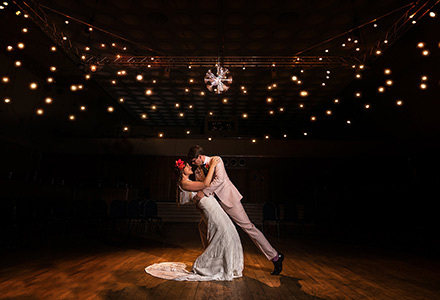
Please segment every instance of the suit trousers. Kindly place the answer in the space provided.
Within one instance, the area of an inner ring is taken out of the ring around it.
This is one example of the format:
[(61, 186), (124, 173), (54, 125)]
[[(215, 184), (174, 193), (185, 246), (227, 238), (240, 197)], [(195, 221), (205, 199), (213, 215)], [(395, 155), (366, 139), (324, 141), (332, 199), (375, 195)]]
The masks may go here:
[[(233, 221), (245, 231), (255, 244), (266, 257), (269, 260), (271, 260), (279, 254), (271, 245), (265, 237), (260, 230), (258, 230), (252, 222), (251, 222), (242, 205), (241, 202), (236, 203), (233, 208), (225, 206), (220, 200), (219, 202), (224, 210), (230, 217)], [(204, 249), (208, 246), (207, 235), (207, 224), (202, 218), (199, 223), (199, 231), (201, 238)]]

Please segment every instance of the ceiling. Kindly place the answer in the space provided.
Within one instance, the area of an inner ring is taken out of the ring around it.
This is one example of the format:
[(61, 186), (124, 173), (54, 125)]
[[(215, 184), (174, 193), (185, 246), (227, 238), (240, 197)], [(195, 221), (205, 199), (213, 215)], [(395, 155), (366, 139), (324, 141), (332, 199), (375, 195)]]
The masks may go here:
[[(369, 1), (365, 0), (259, 1), (125, 1), (45, 0), (36, 2), (16, 1), (18, 7), (11, 3), (0, 12), (1, 75), (10, 79), (3, 83), (2, 98), (12, 97), (11, 102), (0, 105), (4, 136), (14, 127), (14, 134), (33, 136), (37, 133), (60, 137), (79, 136), (97, 137), (112, 136), (155, 137), (162, 133), (165, 137), (223, 137), (256, 139), (273, 138), (295, 138), (344, 139), (397, 137), (404, 138), (426, 134), (432, 137), (440, 132), (438, 121), (429, 121), (438, 105), (439, 74), (435, 65), (439, 63), (438, 17), (433, 18), (424, 12), (435, 11), (437, 1), (409, 1), (395, 0)], [(205, 73), (211, 68), (214, 72), (217, 59), (223, 59), (223, 66), (229, 69), (233, 79), (230, 89), (221, 95), (208, 91), (204, 82)], [(422, 74), (429, 75), (428, 90), (419, 89)], [(38, 89), (29, 90), (29, 82), (38, 82)], [(424, 49), (416, 48), (419, 41), (425, 42)], [(22, 61), (22, 68), (13, 66), (16, 60)], [(383, 74), (385, 67), (391, 69), (392, 75)], [(44, 115), (35, 114), (38, 108), (44, 109)], [(22, 41), (26, 47), (21, 50), (16, 46)], [(427, 49), (431, 52), (427, 57), (420, 53)], [(47, 97), (54, 99), (50, 105), (44, 101)], [(379, 86), (385, 87), (385, 93), (378, 93)], [(14, 13), (20, 8), (24, 12), (18, 16)], [(400, 98), (405, 105), (395, 105)], [(386, 80), (393, 80), (393, 85), (387, 85)], [(6, 50), (8, 45), (14, 46), (12, 51)], [(96, 71), (89, 70), (92, 65), (96, 66)], [(51, 76), (55, 82), (46, 82)], [(423, 105), (417, 100), (425, 98)], [(50, 51), (54, 45), (58, 51)]]

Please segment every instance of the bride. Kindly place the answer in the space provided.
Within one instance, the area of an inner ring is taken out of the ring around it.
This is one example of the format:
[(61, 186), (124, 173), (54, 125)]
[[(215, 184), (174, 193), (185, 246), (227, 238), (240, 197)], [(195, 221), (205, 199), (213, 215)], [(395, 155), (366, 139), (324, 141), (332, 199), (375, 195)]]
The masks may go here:
[(240, 239), (234, 225), (215, 198), (212, 196), (202, 198), (197, 202), (192, 200), (197, 191), (202, 190), (206, 187), (210, 186), (214, 172), (215, 167), (220, 161), (220, 157), (215, 157), (211, 160), (211, 164), (203, 182), (190, 180), (189, 177), (193, 172), (191, 166), (179, 159), (176, 163), (176, 170), (179, 176), (178, 183), (178, 203), (183, 204), (194, 202), (201, 212), (202, 216), (208, 226), (208, 245), (202, 254), (195, 260), (191, 272), (185, 271), (185, 263), (173, 262), (157, 263), (147, 267), (145, 271), (153, 276), (170, 280), (185, 281), (201, 281), (222, 280), (231, 281), (232, 279), (241, 277), (243, 268), (243, 252)]

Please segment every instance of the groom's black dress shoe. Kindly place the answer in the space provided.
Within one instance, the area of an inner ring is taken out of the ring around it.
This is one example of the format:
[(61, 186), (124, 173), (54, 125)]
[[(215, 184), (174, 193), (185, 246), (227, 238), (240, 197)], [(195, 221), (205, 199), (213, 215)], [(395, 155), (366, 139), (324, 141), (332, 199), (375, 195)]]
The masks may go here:
[(272, 274), (270, 275), (279, 275), (281, 273), (282, 269), (282, 264), (284, 259), (284, 255), (281, 253), (278, 254), (278, 259), (275, 263), (273, 260), (274, 267), (274, 271), (270, 273)]

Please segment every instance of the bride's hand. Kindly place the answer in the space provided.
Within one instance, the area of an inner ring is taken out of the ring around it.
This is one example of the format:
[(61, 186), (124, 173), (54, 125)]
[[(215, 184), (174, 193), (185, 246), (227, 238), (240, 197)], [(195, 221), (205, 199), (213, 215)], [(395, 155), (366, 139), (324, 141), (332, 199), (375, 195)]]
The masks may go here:
[(210, 162), (211, 167), (215, 167), (219, 162), (220, 164), (221, 158), (219, 156), (215, 156), (214, 158), (213, 156)]

